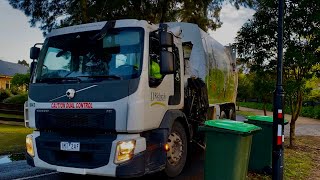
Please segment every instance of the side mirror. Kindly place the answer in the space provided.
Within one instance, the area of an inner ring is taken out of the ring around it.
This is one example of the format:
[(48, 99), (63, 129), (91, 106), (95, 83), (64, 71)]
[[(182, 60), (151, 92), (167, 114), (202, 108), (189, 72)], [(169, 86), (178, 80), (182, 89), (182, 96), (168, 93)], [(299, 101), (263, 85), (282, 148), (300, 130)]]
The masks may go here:
[(161, 31), (160, 34), (160, 45), (163, 47), (172, 47), (174, 43), (173, 42), (173, 36), (172, 34), (165, 31)]
[(160, 73), (163, 74), (174, 74), (175, 70), (175, 62), (173, 53), (168, 51), (161, 51), (160, 54)]
[(34, 59), (32, 60), (37, 59), (38, 59), (40, 52), (40, 48), (36, 47), (31, 47), (30, 50), (30, 59)]

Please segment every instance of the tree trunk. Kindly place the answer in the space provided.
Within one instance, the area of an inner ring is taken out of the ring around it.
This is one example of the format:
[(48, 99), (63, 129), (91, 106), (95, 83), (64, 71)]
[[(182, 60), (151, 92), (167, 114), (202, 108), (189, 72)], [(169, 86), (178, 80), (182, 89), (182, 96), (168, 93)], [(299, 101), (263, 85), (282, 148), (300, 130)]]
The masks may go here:
[(87, 8), (87, 0), (81, 0), (80, 2), (81, 6), (82, 20), (83, 23), (88, 23)]
[(294, 106), (297, 108), (292, 108), (293, 112), (292, 110), (292, 116), (290, 124), (290, 143), (289, 148), (293, 148), (295, 144), (295, 127), (296, 121), (298, 118), (300, 114), (302, 106), (302, 99), (303, 101), (302, 96), (303, 96), (302, 92), (298, 92), (297, 94), (298, 94), (297, 96), (297, 100), (295, 104), (294, 103), (293, 105), (294, 101), (290, 102), (292, 103), (291, 106), (294, 107)]
[(263, 104), (264, 116), (266, 116), (267, 115), (266, 110), (266, 102), (267, 101), (263, 100)]
[(290, 124), (290, 143), (289, 148), (293, 148), (295, 144), (295, 126), (296, 120), (293, 119), (293, 116), (292, 116)]

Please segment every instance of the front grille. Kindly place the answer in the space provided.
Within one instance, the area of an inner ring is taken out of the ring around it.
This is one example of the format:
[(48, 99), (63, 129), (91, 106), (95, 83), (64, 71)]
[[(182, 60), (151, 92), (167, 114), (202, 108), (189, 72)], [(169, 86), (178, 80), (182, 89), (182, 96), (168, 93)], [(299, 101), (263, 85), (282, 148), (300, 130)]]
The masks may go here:
[[(54, 132), (41, 132), (39, 137), (36, 138), (37, 152), (40, 159), (50, 164), (55, 165), (67, 167), (86, 168), (97, 168), (108, 164), (111, 152), (112, 142), (116, 139), (116, 135), (112, 134), (89, 135), (87, 136), (82, 134), (80, 137), (76, 134), (66, 136), (60, 133)], [(71, 142), (80, 142), (80, 152), (68, 151), (64, 151), (60, 150), (60, 144), (62, 141)]]
[(84, 109), (80, 110), (54, 109), (37, 109), (35, 114), (36, 126), (39, 129), (75, 129), (98, 130), (115, 130), (115, 121), (116, 119), (115, 110), (111, 109)]

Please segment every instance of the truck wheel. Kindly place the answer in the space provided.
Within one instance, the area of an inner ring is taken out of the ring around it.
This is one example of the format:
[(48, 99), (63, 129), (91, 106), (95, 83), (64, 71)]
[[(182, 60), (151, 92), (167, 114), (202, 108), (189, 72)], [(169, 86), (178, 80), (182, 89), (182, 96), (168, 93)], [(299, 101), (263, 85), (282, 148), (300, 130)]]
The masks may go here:
[(168, 138), (168, 141), (169, 149), (167, 153), (167, 159), (165, 171), (166, 175), (170, 177), (175, 177), (179, 175), (182, 171), (185, 165), (187, 157), (187, 153), (188, 145), (187, 136), (185, 130), (183, 126), (180, 122), (175, 122), (173, 126), (170, 134)]
[(223, 111), (221, 111), (220, 116), (219, 120), (220, 119), (226, 119), (227, 117), (225, 112)]
[(234, 108), (230, 109), (229, 114), (229, 119), (234, 120), (236, 120), (236, 114), (234, 109), (232, 109)]

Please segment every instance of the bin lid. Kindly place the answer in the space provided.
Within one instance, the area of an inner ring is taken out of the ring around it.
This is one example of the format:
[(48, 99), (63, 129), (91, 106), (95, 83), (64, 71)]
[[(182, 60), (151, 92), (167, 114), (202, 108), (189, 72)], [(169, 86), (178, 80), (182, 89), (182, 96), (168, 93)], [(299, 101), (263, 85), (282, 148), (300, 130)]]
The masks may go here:
[[(253, 115), (255, 116), (247, 116), (247, 118), (248, 120), (257, 121), (271, 123), (273, 123), (273, 117), (271, 116)], [(284, 124), (288, 124), (288, 121), (284, 119)]]
[(229, 130), (234, 131), (241, 133), (250, 133), (254, 131), (261, 130), (261, 128), (252, 124), (250, 124), (238, 121), (230, 120), (207, 120), (209, 121), (205, 121), (205, 125), (208, 126), (216, 128)]

